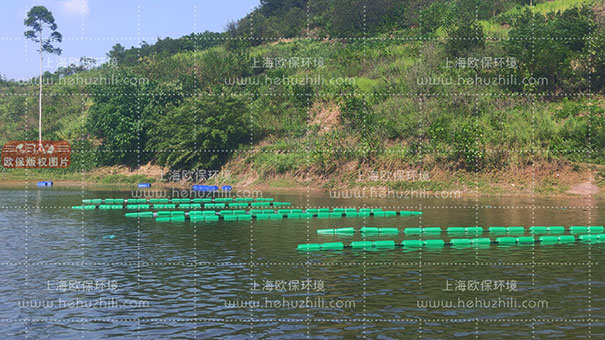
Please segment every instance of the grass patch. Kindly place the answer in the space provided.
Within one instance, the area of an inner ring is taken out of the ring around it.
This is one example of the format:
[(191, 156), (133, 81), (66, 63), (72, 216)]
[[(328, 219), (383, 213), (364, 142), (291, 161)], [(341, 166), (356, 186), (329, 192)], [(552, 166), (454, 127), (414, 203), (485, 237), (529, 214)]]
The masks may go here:
[(265, 184), (271, 187), (276, 188), (295, 188), (300, 187), (300, 184), (295, 181), (296, 180), (290, 179), (274, 179), (265, 182), (262, 184)]
[(142, 182), (149, 183), (157, 181), (152, 178), (141, 175), (130, 175), (130, 176), (122, 174), (112, 174), (100, 178), (99, 183), (104, 184), (125, 184), (144, 183)]
[(383, 82), (383, 80), (377, 79), (372, 79), (364, 77), (355, 77), (354, 80), (355, 80), (355, 84), (359, 89), (361, 92), (366, 93), (372, 93), (374, 89), (381, 85)]
[(258, 171), (261, 176), (285, 174), (304, 166), (307, 162), (308, 155), (301, 153), (283, 153), (263, 152), (255, 155), (252, 161), (254, 168)]

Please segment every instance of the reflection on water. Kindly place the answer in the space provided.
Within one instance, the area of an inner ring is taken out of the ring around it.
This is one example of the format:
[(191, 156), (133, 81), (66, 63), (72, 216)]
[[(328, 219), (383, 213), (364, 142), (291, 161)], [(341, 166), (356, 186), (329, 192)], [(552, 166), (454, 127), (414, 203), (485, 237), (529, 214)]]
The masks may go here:
[[(440, 249), (359, 251), (353, 250), (301, 253), (295, 250), (298, 243), (362, 240), (358, 231), (351, 237), (316, 235), (315, 229), (341, 227), (451, 227), (460, 226), (603, 225), (602, 201), (578, 199), (501, 198), (417, 199), (336, 199), (321, 193), (277, 193), (264, 195), (293, 203), (292, 208), (343, 207), (381, 207), (386, 210), (423, 210), (423, 216), (407, 217), (195, 223), (157, 223), (149, 219), (125, 219), (122, 211), (78, 211), (69, 209), (83, 198), (126, 197), (130, 192), (66, 190), (2, 190), (0, 199), (0, 213), (2, 281), (0, 303), (4, 333), (11, 338), (130, 338), (134, 337), (229, 338), (343, 338), (360, 337), (445, 339), (455, 337), (502, 338), (585, 337), (602, 338), (605, 334), (603, 319), (604, 291), (603, 259), (605, 244), (534, 245), (520, 246), (448, 247)], [(402, 234), (367, 238), (400, 240), (418, 238)], [(423, 236), (448, 239), (447, 233)]]

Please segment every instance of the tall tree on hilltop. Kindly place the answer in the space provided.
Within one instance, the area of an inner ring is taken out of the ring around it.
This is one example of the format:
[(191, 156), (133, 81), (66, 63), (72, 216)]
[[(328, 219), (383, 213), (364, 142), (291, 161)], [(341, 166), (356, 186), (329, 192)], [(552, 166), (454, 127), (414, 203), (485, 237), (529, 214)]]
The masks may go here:
[[(42, 72), (43, 52), (60, 55), (61, 49), (53, 46), (52, 42), (62, 42), (62, 37), (61, 33), (57, 32), (57, 25), (51, 12), (45, 6), (33, 6), (27, 14), (27, 18), (24, 20), (24, 24), (31, 29), (24, 32), (25, 37), (39, 44), (40, 64), (39, 93), (39, 146), (41, 149), (42, 135)], [(51, 30), (49, 37), (45, 39), (43, 36), (43, 30), (45, 27)]]

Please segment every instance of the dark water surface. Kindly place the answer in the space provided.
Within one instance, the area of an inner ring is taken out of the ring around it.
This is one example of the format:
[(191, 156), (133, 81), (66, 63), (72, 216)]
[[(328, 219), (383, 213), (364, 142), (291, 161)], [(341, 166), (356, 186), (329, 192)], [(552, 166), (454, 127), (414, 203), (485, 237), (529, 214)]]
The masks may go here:
[[(267, 197), (292, 202), (292, 208), (323, 207), (381, 207), (386, 210), (423, 210), (422, 217), (407, 217), (195, 223), (157, 223), (150, 219), (125, 219), (123, 210), (103, 211), (80, 211), (69, 209), (83, 198), (128, 198), (130, 191), (58, 189), (0, 189), (0, 262), (2, 270), (0, 289), (1, 338), (19, 339), (180, 338), (257, 338), (326, 339), (349, 338), (412, 339), (605, 338), (605, 281), (604, 266), (605, 244), (533, 245), (504, 247), (424, 249), (420, 251), (389, 250), (298, 253), (296, 247), (298, 243), (361, 240), (359, 231), (353, 237), (317, 236), (315, 229), (347, 226), (410, 227), (572, 225), (601, 225), (605, 224), (604, 200), (500, 197), (457, 199), (338, 199), (317, 193), (263, 193)], [(418, 239), (402, 234), (374, 239)], [(420, 303), (447, 304), (449, 300), (453, 306), (434, 305), (428, 308)], [(425, 237), (449, 239), (446, 234)], [(532, 308), (520, 304), (534, 304)]]

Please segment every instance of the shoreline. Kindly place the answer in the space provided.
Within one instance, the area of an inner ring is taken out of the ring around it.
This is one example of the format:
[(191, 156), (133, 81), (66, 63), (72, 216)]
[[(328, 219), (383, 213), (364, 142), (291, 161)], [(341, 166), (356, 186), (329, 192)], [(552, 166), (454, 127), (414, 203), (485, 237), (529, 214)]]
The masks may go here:
[[(385, 195), (402, 193), (421, 194), (430, 196), (436, 193), (450, 193), (454, 192), (459, 195), (451, 198), (496, 197), (530, 197), (553, 198), (602, 198), (602, 189), (595, 192), (589, 190), (584, 192), (573, 193), (569, 192), (534, 192), (522, 190), (512, 190), (505, 192), (490, 192), (486, 190), (471, 190), (467, 188), (460, 190), (428, 190), (424, 188), (417, 188), (397, 189), (382, 185), (369, 185), (373, 183), (358, 183), (354, 186), (344, 186), (333, 188), (327, 188), (315, 185), (296, 184), (291, 186), (273, 186), (269, 184), (252, 184), (243, 186), (232, 184), (233, 192), (248, 190), (246, 191), (293, 192), (310, 192), (315, 193), (348, 192), (351, 196), (332, 197), (336, 199), (342, 198), (391, 199), (401, 199), (401, 197), (380, 197)], [(53, 180), (53, 188), (81, 188), (116, 189), (120, 191), (139, 190), (136, 183), (104, 183), (97, 181), (79, 181), (68, 179)], [(31, 189), (37, 189), (37, 182), (51, 179), (36, 178), (28, 180), (16, 179), (0, 180), (0, 188)], [(141, 189), (140, 190), (150, 190), (157, 189), (184, 192), (191, 192), (191, 186), (197, 183), (174, 183), (152, 182), (151, 188)], [(354, 193), (369, 193), (371, 195), (358, 197)], [(411, 199), (428, 197), (409, 197)], [(226, 193), (219, 190), (218, 193)]]
[(122, 166), (101, 167), (87, 172), (17, 171), (0, 171), (0, 187), (25, 188), (37, 188), (37, 181), (54, 181), (54, 187), (79, 188), (105, 188), (115, 190), (137, 190), (137, 183), (151, 183), (151, 188), (142, 190), (167, 189), (189, 192), (194, 184), (217, 185), (215, 186), (229, 185), (233, 187), (233, 195), (238, 191), (249, 191), (329, 193), (334, 198), (356, 198), (399, 199), (435, 197), (439, 198), (508, 197), (605, 198), (605, 166), (590, 164), (580, 164), (574, 165), (555, 163), (540, 163), (530, 167), (504, 169), (486, 172), (473, 172), (435, 168), (427, 171), (427, 179), (397, 180), (380, 180), (359, 176), (360, 172), (369, 173), (374, 168), (344, 169), (333, 176), (327, 176), (309, 171), (304, 176), (297, 171), (280, 174), (262, 174), (229, 162), (221, 171), (230, 174), (212, 178), (200, 183), (183, 181), (177, 182), (169, 182), (164, 179), (169, 170), (149, 163), (133, 169)]

